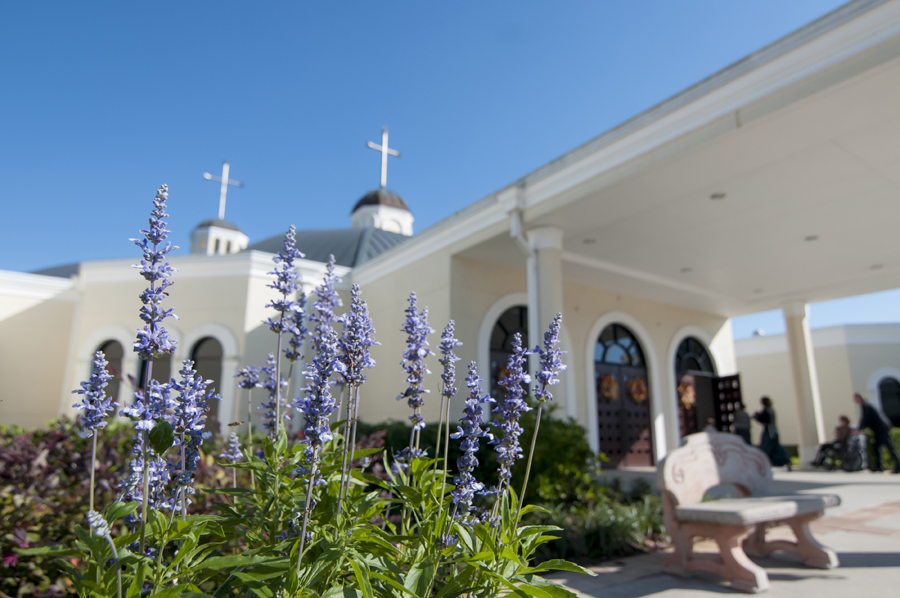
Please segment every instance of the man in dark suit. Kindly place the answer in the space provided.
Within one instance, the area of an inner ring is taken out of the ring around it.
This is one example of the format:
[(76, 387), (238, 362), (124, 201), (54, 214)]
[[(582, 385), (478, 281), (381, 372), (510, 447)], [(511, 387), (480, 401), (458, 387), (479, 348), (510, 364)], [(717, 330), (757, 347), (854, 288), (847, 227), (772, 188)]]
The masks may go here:
[(875, 467), (874, 471), (882, 471), (882, 453), (881, 448), (883, 445), (887, 447), (890, 454), (894, 461), (894, 466), (893, 473), (900, 473), (900, 459), (889, 435), (890, 425), (875, 408), (865, 401), (863, 397), (858, 393), (854, 395), (854, 401), (861, 407), (861, 414), (858, 427), (860, 431), (870, 428), (873, 432), (875, 443)]

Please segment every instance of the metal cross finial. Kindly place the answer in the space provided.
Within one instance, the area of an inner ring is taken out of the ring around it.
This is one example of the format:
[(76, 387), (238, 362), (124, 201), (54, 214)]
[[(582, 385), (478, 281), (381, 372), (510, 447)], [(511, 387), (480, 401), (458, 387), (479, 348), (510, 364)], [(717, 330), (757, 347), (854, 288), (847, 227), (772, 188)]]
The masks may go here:
[(203, 173), (203, 178), (221, 183), (220, 194), (218, 217), (219, 220), (224, 220), (227, 189), (228, 185), (239, 187), (243, 187), (243, 183), (235, 180), (229, 180), (228, 176), (230, 167), (227, 160), (223, 162), (223, 167), (222, 176), (220, 177), (215, 176), (208, 173)]
[(366, 144), (370, 148), (381, 152), (382, 156), (381, 175), (381, 187), (386, 188), (387, 170), (387, 156), (390, 155), (400, 158), (400, 152), (388, 147), (388, 131), (387, 127), (383, 127), (382, 132), (382, 142), (381, 146), (370, 141)]

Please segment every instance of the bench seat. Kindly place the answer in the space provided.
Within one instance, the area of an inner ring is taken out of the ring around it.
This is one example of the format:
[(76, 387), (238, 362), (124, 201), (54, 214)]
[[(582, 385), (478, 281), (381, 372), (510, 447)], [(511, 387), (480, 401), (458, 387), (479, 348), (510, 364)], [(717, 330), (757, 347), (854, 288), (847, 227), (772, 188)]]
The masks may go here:
[(675, 506), (675, 520), (682, 522), (698, 522), (729, 525), (747, 525), (786, 520), (799, 515), (819, 512), (829, 507), (834, 507), (840, 505), (840, 497), (836, 495), (803, 495), (799, 496), (776, 496), (723, 499), (707, 502)]

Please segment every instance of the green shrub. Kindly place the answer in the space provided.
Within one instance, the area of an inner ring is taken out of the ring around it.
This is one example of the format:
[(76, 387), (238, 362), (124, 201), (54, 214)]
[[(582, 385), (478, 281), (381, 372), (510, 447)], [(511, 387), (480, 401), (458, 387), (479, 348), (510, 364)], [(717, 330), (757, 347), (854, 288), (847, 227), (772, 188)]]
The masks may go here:
[[(870, 429), (866, 429), (865, 433), (867, 437), (868, 464), (871, 471), (875, 466), (875, 445), (874, 434)], [(894, 461), (886, 447), (882, 447), (882, 462), (884, 470), (893, 469), (896, 465)], [(890, 437), (895, 448), (900, 451), (900, 428), (895, 427), (890, 430)]]

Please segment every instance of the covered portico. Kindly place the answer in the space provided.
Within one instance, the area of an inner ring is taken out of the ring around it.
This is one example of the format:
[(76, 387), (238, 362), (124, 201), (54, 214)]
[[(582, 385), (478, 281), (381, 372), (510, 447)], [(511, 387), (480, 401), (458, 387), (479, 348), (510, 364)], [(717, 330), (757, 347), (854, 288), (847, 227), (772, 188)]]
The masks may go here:
[[(596, 422), (602, 392), (596, 366), (599, 335), (611, 324), (622, 325), (640, 346), (649, 395), (652, 454), (657, 459), (680, 440), (674, 357), (684, 338), (697, 339), (708, 350), (717, 375), (735, 373), (729, 317), (772, 309), (783, 309), (798, 409), (801, 460), (810, 460), (825, 433), (807, 320), (807, 303), (900, 287), (900, 262), (895, 243), (900, 204), (900, 3), (855, 2), (775, 43), (543, 167), (458, 215), (448, 226), (469, 225), (468, 239), (456, 241), (452, 257), (474, 272), (475, 263), (524, 276), (529, 331), (544, 331), (555, 313), (564, 313), (564, 342), (573, 353), (559, 396), (575, 396), (565, 405), (568, 414), (583, 419), (595, 448), (605, 448)], [(532, 333), (531, 346), (541, 340)]]

